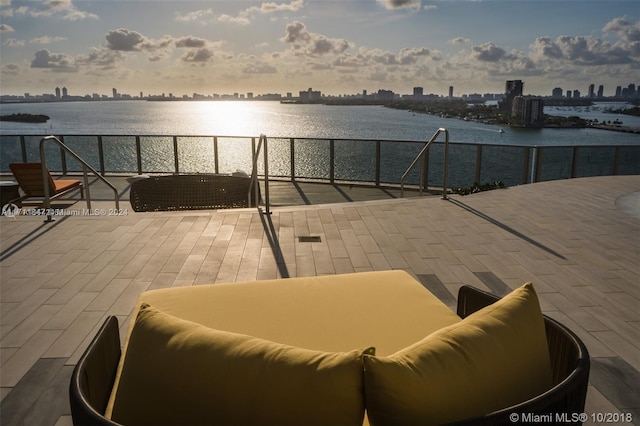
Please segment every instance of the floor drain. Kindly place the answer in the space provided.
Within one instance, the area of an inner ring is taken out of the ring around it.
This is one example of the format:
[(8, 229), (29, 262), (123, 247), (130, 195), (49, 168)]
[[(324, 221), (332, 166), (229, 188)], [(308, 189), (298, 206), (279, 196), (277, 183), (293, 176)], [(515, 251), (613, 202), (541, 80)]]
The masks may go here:
[(321, 237), (319, 236), (300, 236), (299, 238), (299, 242), (303, 243), (316, 242), (321, 242)]

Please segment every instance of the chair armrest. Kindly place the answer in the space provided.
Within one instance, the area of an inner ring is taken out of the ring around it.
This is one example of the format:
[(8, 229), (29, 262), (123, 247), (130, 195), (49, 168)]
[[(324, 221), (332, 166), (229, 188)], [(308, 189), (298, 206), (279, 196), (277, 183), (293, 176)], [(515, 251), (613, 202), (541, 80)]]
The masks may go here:
[[(551, 363), (553, 387), (544, 393), (529, 400), (513, 406), (476, 418), (452, 423), (448, 426), (479, 426), (512, 424), (509, 415), (513, 413), (521, 414), (526, 413), (545, 415), (558, 413), (568, 415), (570, 419), (572, 414), (584, 412), (590, 367), (590, 359), (586, 346), (573, 332), (563, 325), (550, 317), (543, 315), (548, 344)], [(459, 291), (457, 310), (457, 315), (463, 318), (497, 301), (499, 297), (485, 291), (469, 286), (462, 286)], [(563, 420), (554, 418), (554, 423), (567, 424)], [(581, 424), (580, 421), (572, 424)]]
[(457, 306), (457, 315), (462, 318), (465, 318), (469, 315), (499, 300), (499, 297), (485, 291), (466, 285), (465, 285), (459, 289)]
[(94, 425), (117, 426), (118, 424), (104, 417), (105, 412), (113, 386), (121, 354), (118, 320), (115, 316), (110, 316), (106, 320), (79, 360), (72, 374), (69, 392), (72, 417), (74, 425)]

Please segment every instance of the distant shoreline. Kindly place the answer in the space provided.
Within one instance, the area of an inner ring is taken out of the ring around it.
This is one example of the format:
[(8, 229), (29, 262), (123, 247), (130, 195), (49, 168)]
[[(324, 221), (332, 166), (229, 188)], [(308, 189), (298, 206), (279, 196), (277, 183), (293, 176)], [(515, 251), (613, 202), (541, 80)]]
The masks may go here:
[(50, 118), (49, 116), (40, 114), (16, 113), (17, 114), (4, 115), (0, 116), (0, 121), (24, 122), (25, 123), (46, 123)]

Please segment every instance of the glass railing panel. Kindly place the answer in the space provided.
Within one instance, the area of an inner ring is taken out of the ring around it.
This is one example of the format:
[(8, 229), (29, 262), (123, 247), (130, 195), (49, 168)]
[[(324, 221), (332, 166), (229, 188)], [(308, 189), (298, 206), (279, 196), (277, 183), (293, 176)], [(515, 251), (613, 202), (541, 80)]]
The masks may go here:
[(9, 164), (14, 163), (19, 163), (23, 162), (21, 145), (19, 136), (0, 136), (0, 172), (10, 172)]
[[(455, 187), (470, 186), (475, 182), (476, 168), (476, 159), (477, 147), (472, 144), (459, 144), (449, 143), (448, 187)], [(444, 169), (444, 152), (445, 144), (440, 142), (436, 142), (429, 148), (428, 177), (428, 185), (439, 187), (443, 185)]]
[(640, 175), (640, 146), (619, 146), (618, 162), (618, 166), (617, 173), (620, 175)]
[[(98, 140), (97, 136), (65, 136), (63, 141), (66, 146), (77, 155), (92, 167), (97, 170), (100, 170)], [(82, 164), (70, 155), (66, 155), (66, 160), (67, 170), (73, 172), (82, 172), (83, 168)], [(56, 147), (55, 143), (46, 143)], [(47, 157), (47, 163), (49, 166), (49, 157)]]
[(573, 148), (569, 147), (546, 147), (542, 148), (538, 148), (540, 151), (538, 161), (538, 181), (546, 181), (563, 179), (567, 179), (571, 177), (573, 156)]
[(175, 173), (175, 168), (173, 138), (170, 136), (140, 136), (140, 146), (142, 169), (142, 173)]
[[(291, 146), (289, 138), (268, 138), (269, 175), (272, 177), (291, 177)], [(264, 174), (264, 163), (263, 159), (265, 154), (261, 151), (258, 161), (258, 171), (260, 174)]]
[(214, 141), (213, 137), (177, 137), (178, 151), (178, 160), (180, 173), (215, 173), (215, 164)]
[[(62, 172), (61, 148), (54, 143), (45, 143), (45, 152), (47, 168), (51, 171), (56, 172)], [(25, 136), (25, 148), (27, 155), (27, 162), (41, 162), (40, 153), (40, 140), (46, 136)]]
[(137, 173), (136, 149), (135, 136), (103, 136), (102, 139), (105, 171), (108, 173)]
[[(250, 175), (252, 171), (252, 151), (251, 138), (246, 138), (218, 137), (219, 173), (224, 174), (228, 174), (240, 171)], [(255, 141), (257, 147), (258, 139), (256, 136)]]
[(334, 149), (335, 157), (335, 179), (349, 181), (375, 182), (376, 176), (376, 145), (375, 141), (336, 140)]
[(487, 145), (483, 145), (481, 157), (480, 182), (482, 184), (502, 181), (506, 186), (510, 186), (522, 184), (525, 173), (525, 157), (529, 148), (513, 146)]
[[(388, 183), (399, 184), (403, 173), (404, 173), (424, 146), (424, 143), (420, 143), (393, 141), (381, 141), (381, 151), (380, 180), (384, 183)], [(409, 174), (404, 184), (414, 185), (418, 184), (419, 176), (419, 166), (416, 166)]]
[(299, 178), (320, 179), (330, 179), (330, 141), (327, 139), (295, 139), (294, 153), (295, 165), (295, 176)]
[(574, 168), (575, 170), (574, 177), (603, 176), (613, 175), (615, 164), (615, 147), (582, 147), (577, 148)]

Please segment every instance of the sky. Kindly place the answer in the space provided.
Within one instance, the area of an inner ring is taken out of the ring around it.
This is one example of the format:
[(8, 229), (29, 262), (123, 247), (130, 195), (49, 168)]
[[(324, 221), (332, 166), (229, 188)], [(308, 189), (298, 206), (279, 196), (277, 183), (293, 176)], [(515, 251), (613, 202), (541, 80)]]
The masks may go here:
[(636, 0), (509, 1), (491, 0), (342, 0), (227, 1), (151, 0), (0, 0), (0, 94), (11, 95), (54, 93), (56, 87), (66, 87), (69, 95), (104, 94), (111, 96), (112, 88), (132, 96), (170, 94), (182, 96), (242, 93), (294, 93), (312, 88), (328, 96), (390, 90), (402, 94), (412, 93), (414, 87), (424, 87), (424, 93), (447, 95), (449, 86), (454, 86), (454, 96), (475, 93), (504, 93), (506, 80), (523, 79), (525, 94), (550, 95), (554, 87), (587, 93), (589, 84), (604, 85), (604, 95), (614, 95), (616, 86), (640, 85), (640, 2)]

